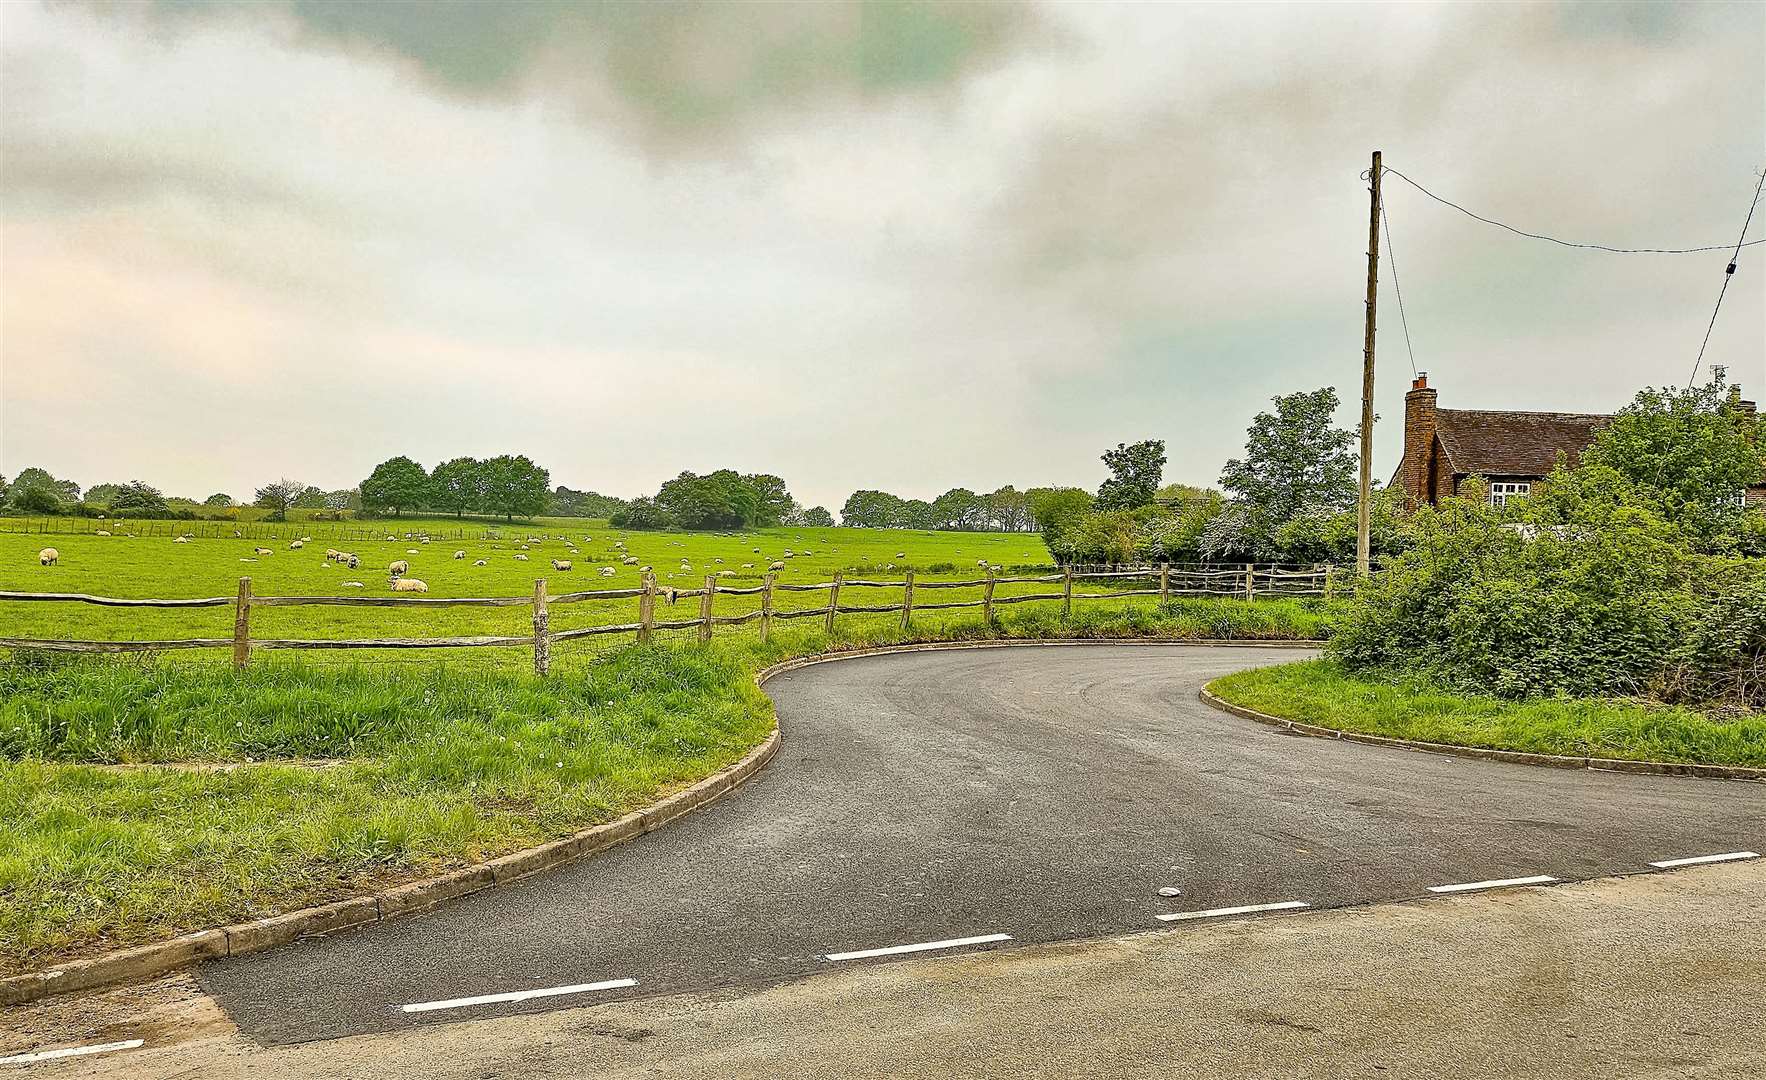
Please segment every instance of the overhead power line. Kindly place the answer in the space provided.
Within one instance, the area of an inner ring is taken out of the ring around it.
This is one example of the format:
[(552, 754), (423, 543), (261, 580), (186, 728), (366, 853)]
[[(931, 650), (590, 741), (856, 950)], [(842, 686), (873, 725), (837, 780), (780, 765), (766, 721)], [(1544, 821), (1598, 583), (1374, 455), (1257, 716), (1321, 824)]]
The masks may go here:
[(1393, 287), (1398, 303), (1405, 342), (1414, 378), (1417, 372), (1401, 291), (1392, 244), (1391, 232), (1384, 205), (1383, 199), (1380, 205), (1380, 213), (1388, 254), (1388, 260), (1392, 273)]
[[(1625, 248), (1600, 244), (1569, 241), (1544, 234), (1524, 230), (1476, 213), (1452, 201), (1437, 195), (1396, 169), (1383, 166), (1382, 173), (1394, 175), (1435, 201), (1452, 208), (1471, 218), (1521, 236), (1545, 241), (1571, 248), (1589, 249), (1621, 254), (1684, 254), (1728, 250), (1730, 245), (1715, 245), (1681, 248)], [(1740, 248), (1766, 242), (1766, 238), (1736, 244), (1735, 249), (1738, 253)]]
[(1761, 241), (1745, 242), (1754, 211), (1757, 207), (1763, 186), (1766, 186), (1766, 169), (1763, 169), (1741, 231), (1726, 268), (1722, 285), (1687, 385), (1689, 389), (1694, 385), (1719, 311), (1729, 284), (1735, 273), (1741, 247)]

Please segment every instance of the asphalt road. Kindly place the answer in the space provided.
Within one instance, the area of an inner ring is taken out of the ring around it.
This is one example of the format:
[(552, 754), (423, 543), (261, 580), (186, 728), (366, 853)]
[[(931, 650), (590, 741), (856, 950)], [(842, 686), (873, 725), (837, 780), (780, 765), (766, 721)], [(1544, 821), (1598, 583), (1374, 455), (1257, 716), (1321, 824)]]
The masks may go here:
[[(1292, 652), (1184, 647), (1086, 647), (912, 653), (815, 666), (771, 681), (784, 737), (778, 757), (754, 781), (707, 809), (602, 855), (512, 886), (488, 890), (424, 915), (204, 966), (200, 979), (247, 1035), (268, 1045), (689, 991), (743, 993), (755, 986), (878, 960), (827, 961), (826, 954), (1000, 933), (1013, 940), (980, 948), (1105, 936), (1162, 927), (1158, 914), (1294, 900), (1319, 908), (1427, 895), (1430, 886), (1545, 874), (1565, 880), (1644, 870), (1651, 861), (1763, 847), (1766, 819), (1759, 785), (1518, 766), (1291, 736), (1204, 707), (1194, 697), (1201, 683), (1227, 671), (1293, 658)], [(629, 979), (635, 986), (410, 1014), (404, 1004)]]

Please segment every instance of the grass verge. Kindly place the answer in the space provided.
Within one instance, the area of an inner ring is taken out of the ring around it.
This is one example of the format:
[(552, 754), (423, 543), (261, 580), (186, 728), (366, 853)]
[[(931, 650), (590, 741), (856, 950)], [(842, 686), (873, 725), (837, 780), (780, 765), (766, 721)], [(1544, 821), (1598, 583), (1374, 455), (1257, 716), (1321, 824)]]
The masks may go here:
[(1361, 733), (1439, 743), (1544, 754), (1720, 765), (1766, 766), (1766, 716), (1714, 717), (1684, 708), (1623, 699), (1537, 699), (1514, 701), (1449, 692), (1421, 681), (1402, 679), (1387, 680), (1351, 674), (1331, 659), (1317, 659), (1241, 672), (1213, 681), (1209, 689), (1231, 703), (1290, 720)]
[[(772, 729), (772, 706), (751, 680), (756, 671), (785, 659), (838, 649), (904, 642), (1008, 637), (1305, 639), (1327, 632), (1331, 609), (1317, 602), (1186, 600), (1171, 604), (1077, 608), (1065, 622), (1056, 611), (1007, 611), (991, 630), (977, 620), (929, 619), (904, 633), (893, 618), (855, 619), (833, 640), (796, 623), (762, 644), (755, 635), (730, 634), (711, 643), (629, 646), (560, 667), (543, 682), (521, 672), (444, 664), (345, 665), (271, 656), (244, 671), (187, 658), (71, 659), (21, 653), (0, 667), (0, 973), (11, 974), (83, 955), (346, 897), (545, 842), (629, 811), (731, 763)], [(166, 764), (243, 764), (232, 770), (106, 766)], [(341, 759), (330, 768), (305, 767), (306, 758)]]

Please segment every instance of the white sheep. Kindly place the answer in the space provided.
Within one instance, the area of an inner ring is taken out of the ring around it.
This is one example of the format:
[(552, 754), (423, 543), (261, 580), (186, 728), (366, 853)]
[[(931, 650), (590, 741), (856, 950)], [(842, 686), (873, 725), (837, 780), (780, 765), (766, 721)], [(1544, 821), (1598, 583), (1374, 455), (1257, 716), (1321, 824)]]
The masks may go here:
[(365, 588), (365, 584), (360, 581), (347, 581), (342, 583), (341, 587), (346, 588)]
[(750, 570), (754, 568), (754, 564), (750, 562), (741, 564), (741, 568), (745, 570)]
[(905, 558), (905, 552), (897, 552), (894, 557), (898, 559), (902, 559)]
[(299, 539), (303, 544), (306, 543), (312, 542), (312, 538), (309, 536), (303, 536)]
[(327, 561), (336, 561), (339, 557), (341, 553), (336, 549), (328, 548), (325, 553), (325, 557)]
[(466, 558), (467, 554), (465, 550), (456, 550), (454, 554), (453, 558), (457, 560)]
[(173, 543), (190, 543), (190, 538), (183, 536), (178, 536), (173, 539)]
[(517, 553), (512, 557), (517, 561), (529, 561), (529, 556), (523, 553)]
[(304, 547), (304, 543), (302, 540), (296, 539), (289, 544), (289, 548), (292, 550), (298, 550)]
[(414, 555), (419, 554), (418, 549), (406, 549), (406, 554), (410, 555)]
[(45, 566), (55, 565), (59, 559), (59, 553), (57, 549), (51, 548), (40, 549), (39, 556), (40, 565)]
[(408, 562), (405, 560), (398, 560), (389, 564), (388, 571), (390, 576), (399, 577), (408, 573)]
[(270, 549), (261, 547), (254, 547), (254, 554), (258, 556), (268, 556), (273, 555), (274, 552)]
[(785, 569), (785, 563), (782, 561), (774, 561), (769, 566), (769, 570), (774, 571), (781, 571)]
[(400, 577), (391, 582), (390, 589), (394, 592), (410, 592), (425, 593), (429, 590), (427, 584), (420, 579)]
[(103, 537), (107, 537), (111, 536), (111, 532), (104, 530), (97, 530), (94, 535)]
[(609, 577), (613, 576), (616, 572), (615, 567), (608, 566), (599, 568), (600, 576)]
[(735, 576), (735, 572), (731, 570), (722, 570), (717, 572), (717, 576), (721, 578), (726, 577), (731, 577)]
[(572, 562), (568, 560), (552, 559), (551, 565), (555, 571), (566, 572), (571, 571), (572, 567)]
[(488, 565), (488, 560), (484, 559), (478, 559), (472, 564), (476, 567), (482, 567)]
[(622, 564), (627, 565), (636, 565), (639, 561), (637, 557), (628, 555), (621, 559)]

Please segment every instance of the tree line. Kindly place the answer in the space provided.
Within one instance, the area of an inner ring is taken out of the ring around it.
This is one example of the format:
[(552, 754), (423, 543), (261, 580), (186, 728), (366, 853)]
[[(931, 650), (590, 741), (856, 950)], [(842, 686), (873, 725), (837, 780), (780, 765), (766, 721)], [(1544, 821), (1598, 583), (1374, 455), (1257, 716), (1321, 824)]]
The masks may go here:
[(783, 479), (772, 474), (742, 474), (730, 469), (721, 469), (702, 476), (687, 470), (663, 484), (654, 496), (638, 497), (611, 515), (611, 523), (619, 528), (714, 530), (768, 527), (782, 525), (832, 526), (832, 515), (822, 506), (803, 508), (791, 495)]

